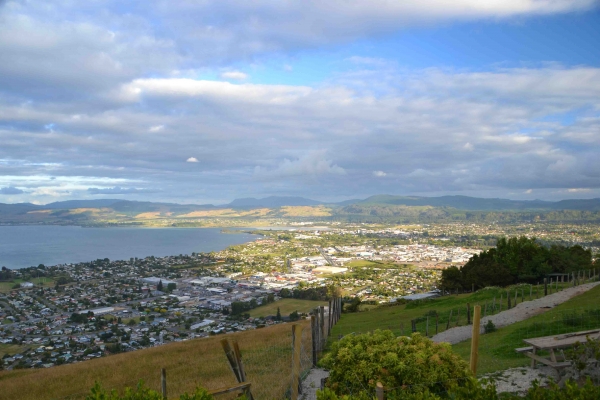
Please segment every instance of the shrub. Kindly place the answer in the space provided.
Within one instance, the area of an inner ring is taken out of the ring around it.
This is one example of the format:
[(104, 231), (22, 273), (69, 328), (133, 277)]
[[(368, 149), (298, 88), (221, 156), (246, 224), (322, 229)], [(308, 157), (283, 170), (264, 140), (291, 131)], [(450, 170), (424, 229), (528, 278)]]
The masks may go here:
[(490, 320), (488, 320), (486, 324), (484, 326), (484, 330), (485, 334), (491, 333), (496, 331), (497, 329), (494, 323)]
[[(552, 382), (548, 387), (541, 387), (537, 381), (534, 381), (532, 386), (524, 396), (506, 393), (498, 394), (494, 385), (490, 384), (484, 386), (475, 379), (471, 378), (465, 381), (465, 385), (461, 387), (456, 386), (450, 389), (446, 394), (440, 395), (434, 394), (426, 390), (420, 393), (407, 393), (401, 390), (387, 393), (387, 399), (392, 400), (441, 400), (446, 398), (456, 400), (564, 400), (585, 399), (594, 400), (600, 398), (600, 387), (593, 385), (589, 378), (583, 385), (579, 385), (574, 381), (567, 381), (563, 387)], [(324, 391), (317, 391), (317, 400), (370, 400), (375, 398), (371, 395), (364, 391), (352, 396), (338, 395), (334, 392), (326, 388)]]
[(376, 382), (380, 382), (386, 387), (405, 387), (407, 390), (441, 392), (448, 390), (452, 385), (471, 376), (466, 363), (451, 351), (450, 345), (445, 343), (435, 343), (415, 332), (411, 337), (395, 337), (391, 331), (376, 330), (373, 334), (348, 335), (333, 344), (331, 350), (321, 361), (321, 365), (330, 370), (329, 387), (338, 394), (354, 394), (366, 389), (374, 391)]
[[(123, 395), (119, 395), (116, 390), (108, 391), (101, 386), (97, 381), (91, 391), (91, 395), (86, 396), (85, 400), (164, 400), (162, 394), (154, 390), (144, 387), (143, 381), (140, 381), (135, 389), (127, 387), (125, 390)], [(181, 400), (212, 400), (215, 398), (208, 393), (205, 389), (198, 387), (192, 395), (185, 393), (178, 398)]]

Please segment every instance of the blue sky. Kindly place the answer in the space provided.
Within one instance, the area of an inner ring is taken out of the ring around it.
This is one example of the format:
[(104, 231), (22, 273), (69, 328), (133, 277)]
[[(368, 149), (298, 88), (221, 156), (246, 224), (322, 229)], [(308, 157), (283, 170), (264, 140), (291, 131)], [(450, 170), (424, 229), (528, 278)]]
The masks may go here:
[(324, 200), (340, 200), (382, 193), (431, 196), (449, 194), (526, 199), (600, 198), (600, 83), (600, 3), (594, 0), (457, 0), (425, 0), (415, 3), (378, 0), (198, 1), (100, 1), (81, 3), (7, 0), (0, 3), (0, 175), (0, 202), (47, 202), (71, 199), (118, 197), (126, 199), (194, 203), (220, 203), (247, 196), (297, 195)]

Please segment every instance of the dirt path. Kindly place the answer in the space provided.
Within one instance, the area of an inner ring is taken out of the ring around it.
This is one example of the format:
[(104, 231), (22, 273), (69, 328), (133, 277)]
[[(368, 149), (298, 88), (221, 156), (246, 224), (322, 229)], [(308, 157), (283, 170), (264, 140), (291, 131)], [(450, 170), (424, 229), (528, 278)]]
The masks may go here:
[[(499, 328), (520, 321), (527, 319), (547, 311), (552, 308), (570, 299), (587, 291), (600, 284), (600, 282), (595, 282), (568, 288), (556, 293), (551, 294), (542, 298), (524, 302), (511, 309), (492, 316), (486, 317), (481, 319), (481, 327), (490, 320)], [(472, 326), (462, 326), (460, 327), (452, 328), (432, 337), (432, 340), (436, 342), (447, 342), (453, 344), (461, 342), (470, 338), (472, 329)]]

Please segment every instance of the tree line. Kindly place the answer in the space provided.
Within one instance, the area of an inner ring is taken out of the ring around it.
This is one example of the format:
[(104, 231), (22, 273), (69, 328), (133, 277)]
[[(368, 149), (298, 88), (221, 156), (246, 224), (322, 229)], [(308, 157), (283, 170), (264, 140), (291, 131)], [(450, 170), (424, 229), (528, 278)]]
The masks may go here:
[(552, 273), (565, 274), (593, 268), (599, 265), (594, 265), (591, 252), (578, 245), (570, 246), (556, 245), (544, 246), (535, 239), (523, 236), (508, 238), (499, 238), (495, 247), (473, 256), (462, 268), (450, 267), (443, 271), (439, 289), (450, 291), (475, 288), (476, 289), (491, 286), (498, 286), (502, 287), (518, 283), (539, 283), (543, 278)]

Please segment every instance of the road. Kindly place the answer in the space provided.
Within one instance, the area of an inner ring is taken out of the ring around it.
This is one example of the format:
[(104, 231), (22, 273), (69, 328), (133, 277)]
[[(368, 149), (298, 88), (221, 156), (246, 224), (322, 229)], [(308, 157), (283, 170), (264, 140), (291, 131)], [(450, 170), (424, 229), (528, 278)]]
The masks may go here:
[(334, 266), (337, 264), (331, 259), (329, 255), (328, 256), (320, 246), (319, 248), (318, 248), (321, 254), (325, 259), (329, 265)]

